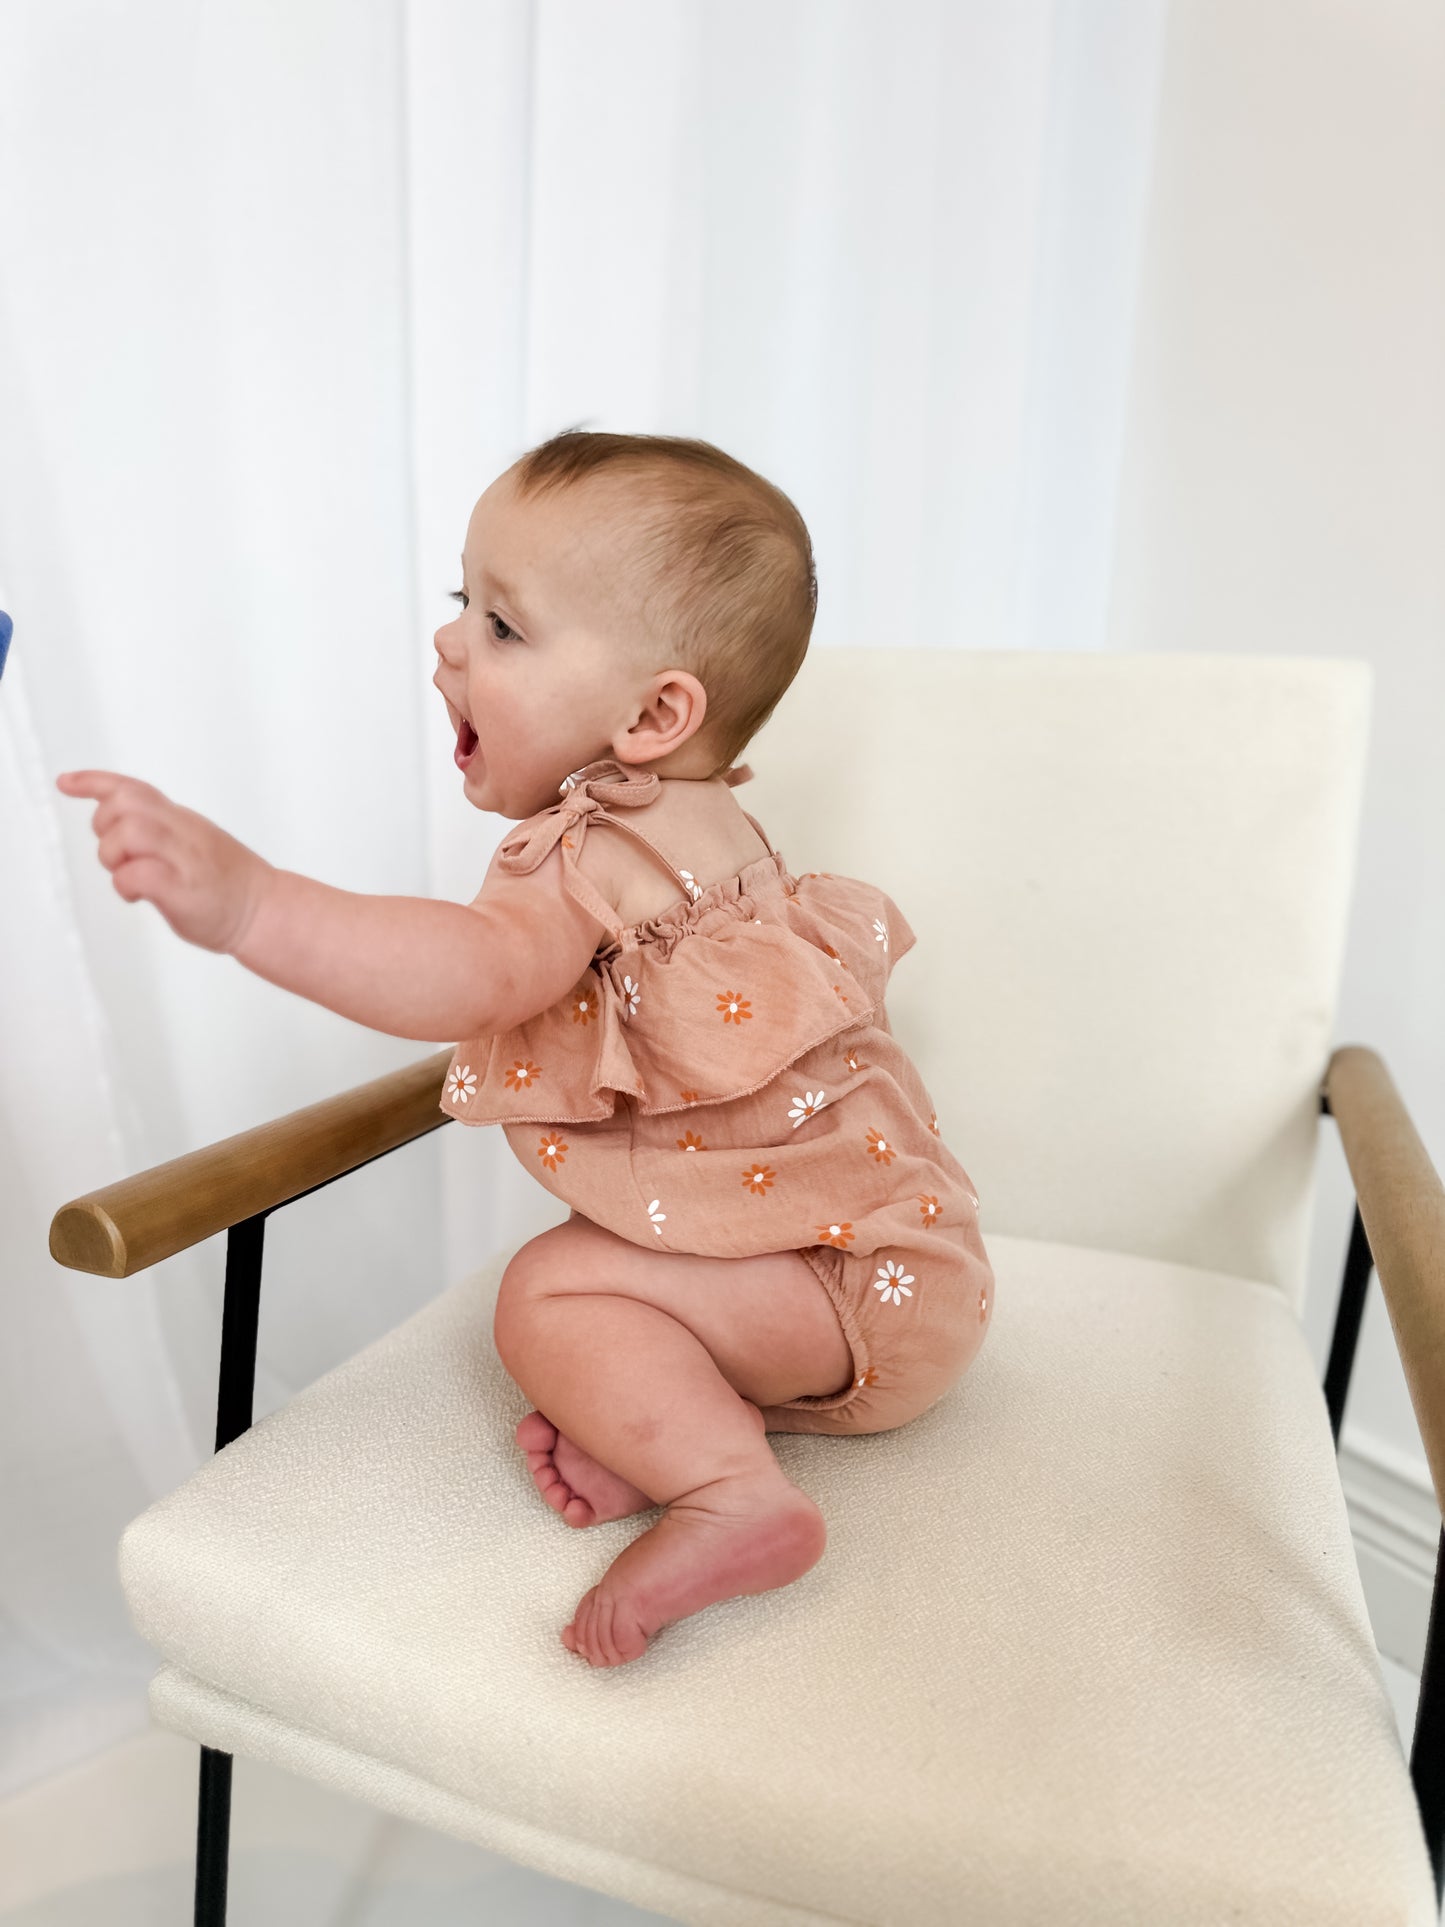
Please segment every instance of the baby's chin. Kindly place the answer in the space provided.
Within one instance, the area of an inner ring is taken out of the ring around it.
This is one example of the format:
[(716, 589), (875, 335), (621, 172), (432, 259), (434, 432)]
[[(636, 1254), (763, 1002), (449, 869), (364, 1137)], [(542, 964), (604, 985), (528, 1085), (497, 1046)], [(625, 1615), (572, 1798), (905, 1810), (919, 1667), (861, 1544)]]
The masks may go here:
[(509, 782), (498, 781), (486, 765), (480, 748), (463, 774), (464, 795), (469, 804), (481, 812), (514, 822), (525, 821), (559, 800), (559, 786), (526, 782), (516, 786)]
[(485, 813), (503, 814), (493, 793), (493, 788), (482, 752), (479, 747), (461, 773), (464, 798), (471, 806)]

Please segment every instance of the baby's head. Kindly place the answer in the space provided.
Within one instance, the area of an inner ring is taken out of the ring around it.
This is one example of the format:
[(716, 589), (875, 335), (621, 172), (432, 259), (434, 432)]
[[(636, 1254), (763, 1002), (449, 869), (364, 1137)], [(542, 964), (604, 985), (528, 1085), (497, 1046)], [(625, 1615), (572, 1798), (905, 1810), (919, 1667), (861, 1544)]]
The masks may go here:
[(472, 511), (464, 551), (460, 614), (436, 632), (437, 684), (456, 728), (466, 796), (478, 808), (520, 821), (553, 803), (567, 774), (605, 756), (664, 777), (721, 781), (794, 679), (805, 655), (816, 609), (816, 577), (808, 530), (790, 499), (760, 476), (707, 442), (681, 438), (567, 431), (537, 446), (491, 484)]

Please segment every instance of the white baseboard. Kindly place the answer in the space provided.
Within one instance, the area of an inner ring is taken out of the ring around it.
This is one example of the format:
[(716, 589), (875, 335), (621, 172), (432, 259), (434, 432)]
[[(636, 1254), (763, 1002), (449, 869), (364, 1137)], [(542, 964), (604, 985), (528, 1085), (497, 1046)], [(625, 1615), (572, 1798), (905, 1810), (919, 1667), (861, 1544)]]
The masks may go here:
[(1379, 1651), (1418, 1678), (1422, 1669), (1442, 1520), (1424, 1460), (1399, 1450), (1347, 1420), (1342, 1432), (1339, 1467), (1364, 1594)]

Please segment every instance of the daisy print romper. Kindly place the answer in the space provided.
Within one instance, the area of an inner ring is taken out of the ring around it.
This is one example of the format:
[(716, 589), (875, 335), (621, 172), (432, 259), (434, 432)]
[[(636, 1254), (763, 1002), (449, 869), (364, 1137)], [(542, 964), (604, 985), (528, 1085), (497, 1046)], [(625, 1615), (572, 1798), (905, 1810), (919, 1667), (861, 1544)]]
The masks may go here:
[[(501, 845), (500, 867), (527, 874), (559, 844), (565, 886), (610, 932), (571, 994), (518, 1028), (464, 1039), (453, 1052), (440, 1107), (463, 1124), (500, 1123), (515, 1155), (558, 1200), (625, 1239), (663, 1251), (742, 1257), (797, 1248), (829, 1294), (853, 1354), (853, 1382), (838, 1394), (800, 1397), (769, 1411), (769, 1429), (843, 1435), (895, 1429), (937, 1402), (978, 1355), (992, 1315), (993, 1276), (979, 1230), (977, 1193), (966, 1171), (945, 1145), (921, 1076), (891, 1034), (883, 999), (892, 967), (917, 939), (891, 898), (868, 883), (824, 872), (794, 878), (754, 817), (747, 816), (770, 853), (705, 889), (655, 845), (642, 827), (660, 779), (603, 758), (568, 777), (560, 801), (527, 820)], [(626, 928), (576, 864), (576, 851), (597, 819), (645, 841), (677, 879), (682, 901), (642, 923)]]

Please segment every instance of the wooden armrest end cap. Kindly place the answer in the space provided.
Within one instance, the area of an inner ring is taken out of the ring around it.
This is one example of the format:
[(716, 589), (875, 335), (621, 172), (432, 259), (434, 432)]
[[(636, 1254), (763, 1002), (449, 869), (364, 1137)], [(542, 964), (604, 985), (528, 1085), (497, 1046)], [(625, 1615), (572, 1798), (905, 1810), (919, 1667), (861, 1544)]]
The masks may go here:
[(52, 1220), (48, 1240), (51, 1257), (67, 1268), (118, 1279), (127, 1275), (125, 1244), (117, 1228), (109, 1216), (92, 1203), (78, 1200), (61, 1207)]

